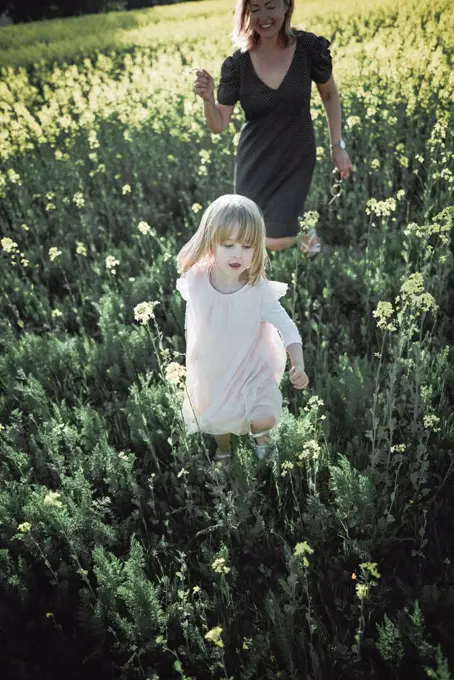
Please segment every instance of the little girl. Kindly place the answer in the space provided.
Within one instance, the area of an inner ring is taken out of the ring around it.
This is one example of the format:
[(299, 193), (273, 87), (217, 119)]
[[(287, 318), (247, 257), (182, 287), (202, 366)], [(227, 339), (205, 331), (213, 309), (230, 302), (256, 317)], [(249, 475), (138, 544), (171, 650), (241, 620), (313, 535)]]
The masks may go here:
[(250, 432), (255, 441), (254, 446), (258, 459), (271, 460), (275, 453), (274, 447), (270, 442), (270, 431), (279, 421), (282, 397), (278, 386), (285, 369), (287, 349), (291, 362), (290, 381), (297, 390), (305, 388), (309, 381), (305, 373), (301, 337), (295, 325), (278, 301), (287, 292), (287, 284), (266, 280), (265, 226), (261, 211), (254, 202), (240, 195), (224, 195), (215, 200), (206, 210), (196, 233), (178, 254), (178, 270), (182, 275), (177, 282), (177, 288), (186, 302), (186, 361), (187, 375), (183, 414), (189, 433), (200, 431), (214, 435), (217, 445), (215, 460), (226, 461), (231, 457), (230, 433), (240, 435)]

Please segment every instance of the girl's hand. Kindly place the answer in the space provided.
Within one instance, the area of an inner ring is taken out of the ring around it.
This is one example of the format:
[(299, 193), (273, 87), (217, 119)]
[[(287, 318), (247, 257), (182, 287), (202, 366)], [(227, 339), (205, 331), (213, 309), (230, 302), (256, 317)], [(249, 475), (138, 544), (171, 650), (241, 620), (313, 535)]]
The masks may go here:
[(347, 179), (350, 171), (353, 172), (353, 166), (350, 160), (347, 152), (339, 147), (335, 147), (331, 152), (331, 159), (336, 168), (339, 172), (342, 179)]
[(309, 379), (304, 370), (304, 367), (298, 365), (294, 365), (291, 369), (289, 373), (290, 380), (294, 388), (299, 390), (304, 389), (309, 385)]
[(214, 101), (214, 81), (210, 74), (206, 70), (202, 69), (196, 71), (196, 79), (192, 90), (206, 102)]

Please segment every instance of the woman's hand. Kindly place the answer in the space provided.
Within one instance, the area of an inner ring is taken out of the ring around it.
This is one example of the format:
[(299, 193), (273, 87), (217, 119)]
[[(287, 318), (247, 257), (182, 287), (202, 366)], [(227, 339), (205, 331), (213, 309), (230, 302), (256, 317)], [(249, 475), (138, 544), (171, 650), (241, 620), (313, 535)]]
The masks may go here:
[(196, 79), (192, 90), (206, 102), (214, 101), (214, 81), (210, 74), (206, 70), (202, 69), (196, 71)]
[(331, 152), (331, 159), (336, 168), (339, 172), (342, 179), (347, 179), (350, 171), (353, 172), (353, 166), (351, 162), (347, 152), (339, 147), (335, 147)]
[(309, 379), (305, 372), (303, 367), (299, 365), (295, 364), (291, 369), (289, 373), (290, 381), (295, 389), (299, 389), (299, 390), (303, 389), (307, 387), (309, 383)]

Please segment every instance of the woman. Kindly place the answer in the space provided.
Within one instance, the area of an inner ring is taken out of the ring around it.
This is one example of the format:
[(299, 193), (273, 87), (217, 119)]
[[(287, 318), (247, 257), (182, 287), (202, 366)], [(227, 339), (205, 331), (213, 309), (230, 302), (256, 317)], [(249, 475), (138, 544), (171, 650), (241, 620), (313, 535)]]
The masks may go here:
[[(315, 82), (324, 105), (328, 120), (331, 146), (331, 158), (343, 179), (347, 178), (352, 167), (341, 133), (341, 111), (339, 95), (334, 81), (329, 50), (329, 41), (312, 33), (292, 29), (290, 25), (295, 0), (237, 0), (233, 38), (239, 49), (223, 62), (218, 90), (218, 103), (214, 98), (214, 80), (206, 70), (198, 70), (193, 91), (203, 99), (205, 115), (210, 131), (220, 133), (228, 127), (235, 104), (239, 101), (244, 111), (246, 120), (241, 132), (235, 164), (234, 191), (255, 201), (264, 213), (267, 234), (266, 245), (270, 250), (283, 250), (295, 244), (299, 228), (298, 217), (302, 215), (316, 160), (316, 148), (313, 124), (310, 113), (311, 80)], [(315, 234), (303, 237), (302, 250), (314, 255), (320, 248), (319, 238)]]

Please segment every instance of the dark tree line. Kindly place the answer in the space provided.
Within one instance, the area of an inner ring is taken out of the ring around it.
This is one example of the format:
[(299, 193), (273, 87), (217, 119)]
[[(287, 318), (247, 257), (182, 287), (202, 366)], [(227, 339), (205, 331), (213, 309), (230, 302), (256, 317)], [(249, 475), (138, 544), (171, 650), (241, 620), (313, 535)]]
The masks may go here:
[(172, 4), (182, 0), (0, 0), (0, 16), (5, 11), (14, 23), (32, 21), (47, 18), (67, 17), (93, 13), (98, 13), (116, 9), (136, 9), (154, 6), (160, 4)]

